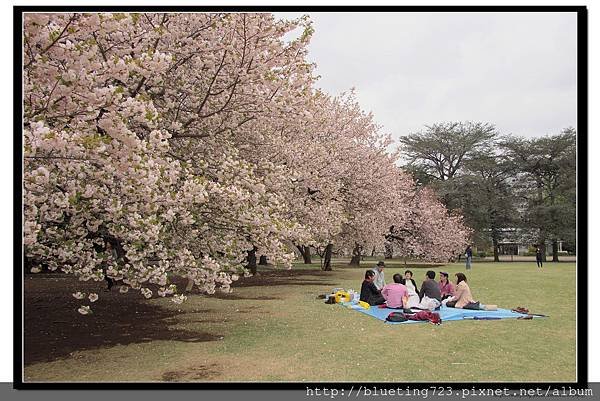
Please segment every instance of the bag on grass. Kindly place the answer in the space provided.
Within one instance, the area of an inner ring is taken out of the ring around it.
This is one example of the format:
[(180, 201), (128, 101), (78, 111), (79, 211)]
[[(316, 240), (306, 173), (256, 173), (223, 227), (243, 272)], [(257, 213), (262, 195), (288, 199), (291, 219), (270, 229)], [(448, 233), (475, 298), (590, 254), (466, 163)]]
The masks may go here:
[(472, 310), (481, 310), (480, 302), (478, 301), (476, 302), (470, 302), (464, 306), (463, 305), (463, 309)]
[(328, 297), (325, 302), (327, 304), (336, 304), (335, 296), (332, 295)]
[(391, 312), (386, 318), (387, 321), (394, 322), (403, 322), (408, 320), (408, 318), (401, 312)]
[(361, 307), (366, 310), (370, 309), (370, 304), (367, 304), (369, 303), (363, 301), (359, 301), (358, 304)]

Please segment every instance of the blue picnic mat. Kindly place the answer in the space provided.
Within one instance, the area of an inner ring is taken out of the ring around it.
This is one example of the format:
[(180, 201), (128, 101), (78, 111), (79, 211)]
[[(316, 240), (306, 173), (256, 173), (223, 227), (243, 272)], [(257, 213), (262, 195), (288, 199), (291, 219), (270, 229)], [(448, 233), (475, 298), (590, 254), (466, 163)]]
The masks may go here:
[[(477, 318), (498, 318), (502, 319), (511, 318), (517, 318), (521, 316), (526, 316), (526, 314), (522, 314), (499, 308), (495, 311), (471, 310), (455, 308), (450, 308), (445, 306), (441, 306), (440, 309), (435, 311), (440, 315), (442, 322), (449, 321), (465, 320)], [(401, 324), (420, 323), (424, 321), (416, 321), (408, 320), (404, 322), (390, 322), (386, 321), (386, 317), (392, 312), (403, 312), (401, 310), (385, 308), (371, 307), (366, 310), (358, 305), (352, 305), (348, 303), (340, 304), (349, 308), (391, 324)]]

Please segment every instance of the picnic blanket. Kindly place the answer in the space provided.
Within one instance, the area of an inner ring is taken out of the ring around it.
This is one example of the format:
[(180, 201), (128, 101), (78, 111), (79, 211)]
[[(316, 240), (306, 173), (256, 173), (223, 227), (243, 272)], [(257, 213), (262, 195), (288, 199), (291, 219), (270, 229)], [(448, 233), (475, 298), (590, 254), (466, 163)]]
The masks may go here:
[[(440, 315), (442, 322), (473, 319), (474, 320), (484, 320), (488, 319), (493, 320), (497, 319), (516, 318), (523, 316), (527, 316), (527, 314), (516, 313), (510, 310), (498, 308), (496, 311), (474, 310), (447, 307), (442, 305), (439, 310), (434, 311)], [(392, 322), (386, 321), (386, 317), (392, 312), (403, 312), (401, 310), (386, 308), (379, 308), (373, 305), (370, 309), (365, 309), (357, 305), (346, 303), (341, 305), (376, 318), (390, 324), (402, 324), (421, 323), (421, 321), (408, 320), (404, 322)], [(534, 316), (535, 319), (540, 316)]]

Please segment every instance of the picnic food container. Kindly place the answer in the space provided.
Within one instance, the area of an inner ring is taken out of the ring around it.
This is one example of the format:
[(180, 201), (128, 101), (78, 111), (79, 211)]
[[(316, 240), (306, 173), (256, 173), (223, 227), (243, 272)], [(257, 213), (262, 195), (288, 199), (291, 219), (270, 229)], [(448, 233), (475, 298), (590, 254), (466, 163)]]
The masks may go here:
[(351, 298), (349, 293), (343, 290), (340, 290), (335, 293), (335, 299), (336, 303), (349, 302), (350, 302)]

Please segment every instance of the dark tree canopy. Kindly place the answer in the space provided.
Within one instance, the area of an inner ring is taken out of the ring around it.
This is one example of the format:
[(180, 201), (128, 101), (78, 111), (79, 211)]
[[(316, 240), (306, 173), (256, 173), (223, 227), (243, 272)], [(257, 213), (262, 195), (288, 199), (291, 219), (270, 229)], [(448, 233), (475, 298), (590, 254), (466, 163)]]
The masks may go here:
[(510, 137), (502, 141), (501, 145), (506, 151), (506, 157), (520, 173), (515, 178), (515, 192), (521, 200), (524, 209), (523, 224), (538, 231), (538, 244), (545, 244), (549, 239), (553, 246), (553, 260), (558, 261), (558, 253), (557, 241), (562, 240), (569, 242), (574, 246), (575, 238), (576, 204), (576, 131), (572, 128), (567, 128), (557, 135), (531, 139), (515, 138)]
[(498, 245), (505, 235), (518, 229), (523, 233), (531, 233), (530, 243), (546, 244), (548, 240), (553, 246), (553, 260), (558, 260), (558, 241), (562, 241), (572, 250), (575, 245), (576, 167), (576, 131), (572, 128), (564, 129), (560, 134), (530, 139), (512, 136), (500, 137), (493, 124), (480, 122), (443, 122), (427, 126), (423, 131), (411, 134), (400, 139), (406, 162), (404, 168), (409, 171), (420, 185), (432, 188), (448, 208), (463, 215), (468, 226), (474, 230), (472, 239), (476, 244), (494, 247), (494, 259), (498, 261)]
[(500, 155), (480, 154), (465, 163), (463, 175), (458, 178), (460, 185), (466, 189), (457, 196), (456, 200), (468, 223), (474, 229), (477, 236), (475, 243), (486, 243), (491, 240), (494, 252), (494, 260), (499, 261), (498, 244), (504, 237), (505, 231), (519, 224), (519, 217), (510, 182), (514, 172), (514, 167)]
[(494, 125), (487, 123), (467, 121), (469, 122), (447, 122), (437, 123), (429, 126), (423, 131), (399, 138), (402, 148), (410, 166), (417, 177), (421, 174), (435, 180), (446, 181), (456, 176), (465, 161), (469, 160), (473, 154), (481, 152), (491, 147), (496, 136), (496, 131)]

